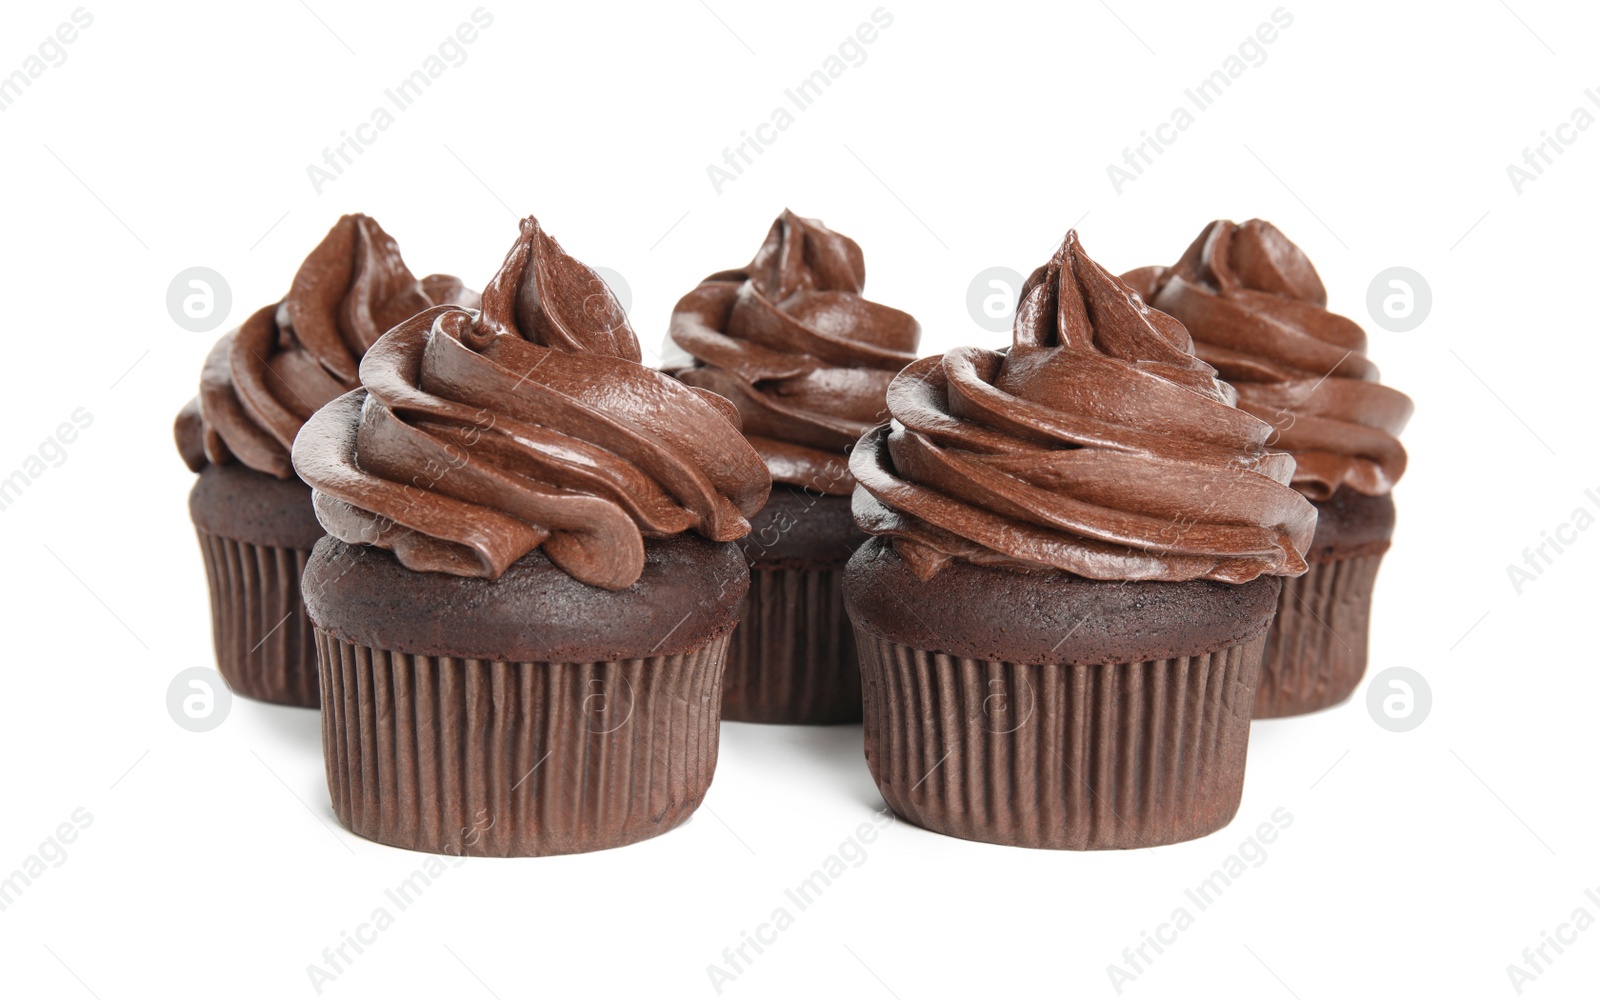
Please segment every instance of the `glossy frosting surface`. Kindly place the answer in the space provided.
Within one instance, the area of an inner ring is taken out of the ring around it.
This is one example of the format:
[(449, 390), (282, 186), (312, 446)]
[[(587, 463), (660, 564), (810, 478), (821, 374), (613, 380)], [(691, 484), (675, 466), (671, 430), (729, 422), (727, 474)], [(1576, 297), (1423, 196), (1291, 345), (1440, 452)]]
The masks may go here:
[(1273, 446), (1291, 452), (1297, 461), (1293, 485), (1314, 500), (1326, 500), (1342, 486), (1370, 496), (1387, 494), (1406, 469), (1407, 456), (1398, 439), (1414, 408), (1408, 396), (1379, 383), (1377, 367), (1366, 357), (1366, 335), (1357, 323), (1327, 310), (1326, 290), (1307, 256), (1270, 223), (1255, 219), (1240, 225), (1222, 219), (1209, 224), (1173, 267), (1145, 267), (1123, 276), (1150, 304), (1180, 320), (1195, 339), (1196, 353), (1238, 390), (1240, 407), (1275, 426)]
[(370, 216), (343, 215), (301, 265), (284, 300), (256, 311), (238, 328), (219, 339), (204, 364), (199, 395), (182, 409), (174, 426), (179, 450), (192, 470), (236, 460), (248, 467), (284, 479), (294, 475), (289, 454), (297, 431), (317, 408), (357, 386), (360, 357), (391, 327), (429, 306), (447, 303), (476, 306), (478, 297), (453, 276), (433, 275), (417, 280), (402, 260), (397, 243)]
[(758, 253), (746, 268), (714, 273), (677, 303), (669, 330), (673, 341), (696, 358), (698, 364), (675, 373), (683, 382), (714, 391), (733, 401), (741, 414), (747, 436), (768, 464), (773, 480), (840, 496), (849, 495), (855, 483), (846, 466), (846, 453), (866, 430), (885, 419), (885, 392), (894, 375), (915, 359), (920, 328), (909, 314), (862, 298), (865, 275), (862, 251), (854, 241), (787, 210), (774, 223)]
[(361, 387), (336, 399), (309, 420), (294, 446), (295, 469), (313, 487), (318, 517), (330, 535), (347, 542), (388, 547), (408, 569), (496, 579), (515, 561), (536, 548), (577, 581), (614, 590), (633, 585), (645, 565), (644, 539), (692, 531), (719, 543), (742, 537), (771, 489), (767, 469), (740, 432), (737, 413), (728, 401), (641, 365), (638, 343), (619, 304), (594, 272), (570, 256), (530, 217), (498, 273), (483, 292), (480, 312), (451, 305), (430, 308), (401, 323), (370, 348), (360, 366)]
[(860, 484), (854, 496), (856, 518), (865, 531), (888, 537), (921, 579), (929, 578), (951, 559), (1028, 570), (1059, 570), (1094, 579), (1245, 582), (1263, 575), (1299, 575), (1316, 524), (1313, 505), (1289, 486), (1294, 460), (1265, 447), (1274, 428), (1234, 406), (1235, 392), (1193, 353), (1189, 335), (1178, 321), (1146, 306), (1128, 286), (1089, 258), (1071, 232), (1052, 259), (1024, 282), (1010, 349), (963, 348), (916, 362), (892, 381), (887, 394), (893, 423), (870, 431), (852, 453), (851, 466)]

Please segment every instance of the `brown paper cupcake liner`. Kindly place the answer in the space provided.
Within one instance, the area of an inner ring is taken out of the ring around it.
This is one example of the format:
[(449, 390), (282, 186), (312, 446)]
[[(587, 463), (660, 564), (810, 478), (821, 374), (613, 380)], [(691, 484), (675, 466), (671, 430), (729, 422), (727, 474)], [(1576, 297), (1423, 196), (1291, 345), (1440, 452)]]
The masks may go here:
[(1368, 634), (1373, 587), (1383, 552), (1325, 561), (1312, 561), (1306, 575), (1285, 580), (1278, 610), (1268, 636), (1254, 710), (1255, 718), (1283, 717), (1307, 713), (1341, 703), (1357, 688), (1366, 670)]
[(860, 678), (854, 632), (845, 611), (842, 586), (845, 566), (798, 569), (758, 562), (751, 567), (749, 592), (739, 610), (739, 623), (733, 632), (723, 690), (722, 717), (731, 721), (798, 724), (824, 724), (858, 722), (862, 717)]
[(881, 792), (895, 813), (929, 830), (960, 838), (1007, 845), (1061, 849), (1136, 848), (1189, 840), (1219, 830), (1232, 819), (1240, 803), (1252, 704), (1264, 635), (1212, 653), (1132, 663), (1089, 665), (1041, 665), (966, 658), (899, 645), (860, 629), (866, 759)]
[(232, 691), (243, 696), (274, 703), (315, 708), (320, 701), (313, 630), (301, 597), (300, 583), (310, 550), (254, 544), (200, 531), (198, 535), (208, 578), (215, 654), (219, 670)]
[(666, 832), (684, 821), (700, 804), (711, 782), (718, 752), (720, 683), (729, 638), (726, 633), (687, 653), (603, 662), (513, 662), (403, 654), (354, 645), (316, 629), (323, 700), (323, 747), (333, 808), (341, 823), (358, 835), (388, 845), (440, 854), (488, 856), (536, 856), (591, 851), (628, 844)]

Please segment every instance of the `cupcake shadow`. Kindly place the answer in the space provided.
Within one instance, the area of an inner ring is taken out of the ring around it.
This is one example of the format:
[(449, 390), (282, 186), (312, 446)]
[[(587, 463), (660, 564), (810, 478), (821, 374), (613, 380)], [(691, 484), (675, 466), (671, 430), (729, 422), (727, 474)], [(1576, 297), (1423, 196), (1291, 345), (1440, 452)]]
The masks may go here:
[[(275, 749), (313, 757), (320, 763), (322, 759), (322, 719), (319, 710), (250, 700), (248, 709), (272, 738)], [(236, 702), (234, 711), (242, 707)]]
[(767, 775), (779, 775), (788, 770), (793, 780), (832, 789), (874, 811), (885, 808), (885, 803), (871, 776), (864, 753), (863, 727), (860, 723), (813, 726), (756, 724), (724, 721), (721, 736), (725, 760), (742, 760), (752, 771)]

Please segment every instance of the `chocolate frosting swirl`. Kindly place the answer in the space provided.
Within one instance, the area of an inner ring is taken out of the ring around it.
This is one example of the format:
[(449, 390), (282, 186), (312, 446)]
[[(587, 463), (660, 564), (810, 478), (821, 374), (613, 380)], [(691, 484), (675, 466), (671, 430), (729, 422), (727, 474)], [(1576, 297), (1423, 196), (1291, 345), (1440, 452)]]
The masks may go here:
[(639, 364), (639, 345), (619, 304), (593, 270), (572, 258), (530, 216), (500, 270), (483, 293), (481, 312), (448, 305), (430, 308), (401, 323), (370, 348), (360, 366), (361, 388), (338, 397), (310, 418), (294, 444), (294, 467), (313, 488), (317, 516), (330, 536), (388, 548), (409, 569), (494, 579), (535, 547), (580, 582), (614, 590), (633, 585), (645, 567), (644, 539), (694, 531), (714, 541), (732, 541), (749, 531), (747, 518), (763, 507), (771, 485), (764, 464), (740, 433), (737, 413), (728, 401)]
[(358, 385), (358, 360), (389, 328), (429, 306), (446, 303), (476, 306), (477, 296), (452, 275), (432, 275), (417, 281), (403, 261), (396, 243), (372, 218), (357, 214), (343, 216), (299, 267), (287, 296), (275, 305), (262, 308), (217, 342), (203, 367), (200, 394), (181, 410), (174, 427), (181, 457), (197, 473), (208, 463), (222, 465), (236, 459), (251, 468), (286, 480), (294, 474), (289, 454), (297, 431), (317, 408)]
[(855, 487), (843, 457), (867, 429), (885, 419), (885, 392), (893, 376), (914, 359), (921, 328), (909, 314), (863, 299), (864, 261), (858, 244), (819, 223), (785, 210), (772, 226), (756, 256), (745, 268), (714, 273), (676, 304), (669, 331), (672, 341), (695, 357), (698, 364), (674, 373), (684, 382), (722, 394), (739, 409), (748, 438), (766, 462), (774, 480), (844, 497)]
[(1147, 307), (1134, 292), (1086, 255), (1071, 231), (1050, 262), (1033, 273), (1023, 286), (1009, 351), (961, 348), (914, 363), (887, 390), (892, 423), (870, 431), (852, 453), (851, 466), (861, 486), (854, 495), (855, 518), (867, 532), (887, 536), (920, 577), (926, 580), (950, 559), (1027, 570), (1061, 570), (1093, 579), (1246, 582), (1260, 575), (1300, 575), (1315, 527), (1315, 508), (1288, 485), (1294, 461), (1264, 448), (1273, 428), (1233, 406), (1234, 392), (1193, 354), (1189, 335), (1177, 320)]
[(1195, 338), (1196, 352), (1238, 390), (1240, 407), (1276, 426), (1273, 444), (1295, 455), (1294, 487), (1314, 500), (1327, 500), (1342, 486), (1370, 496), (1387, 494), (1405, 470), (1407, 456), (1398, 439), (1414, 408), (1408, 396), (1378, 383), (1378, 369), (1366, 356), (1366, 336), (1359, 324), (1326, 310), (1326, 290), (1307, 256), (1271, 224), (1257, 218), (1240, 225), (1221, 219), (1207, 226), (1172, 268), (1144, 267), (1123, 276), (1153, 306), (1178, 318)]

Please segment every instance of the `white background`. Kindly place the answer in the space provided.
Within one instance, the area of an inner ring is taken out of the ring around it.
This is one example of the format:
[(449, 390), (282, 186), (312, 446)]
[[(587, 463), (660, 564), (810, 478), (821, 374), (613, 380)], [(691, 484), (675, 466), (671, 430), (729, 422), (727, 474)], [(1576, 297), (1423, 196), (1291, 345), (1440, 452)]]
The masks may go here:
[[(1174, 259), (1210, 218), (1270, 218), (1312, 255), (1339, 310), (1366, 324), (1385, 379), (1416, 399), (1396, 542), (1379, 578), (1371, 667), (1410, 666), (1429, 679), (1433, 713), (1412, 733), (1383, 731), (1358, 700), (1312, 717), (1257, 724), (1239, 820), (1206, 840), (1153, 850), (1083, 854), (1001, 849), (894, 825), (722, 995), (752, 997), (1116, 996), (1106, 972), (1280, 806), (1294, 816), (1289, 830), (1122, 995), (1335, 998), (1358, 996), (1514, 997), (1506, 966), (1568, 918), (1600, 880), (1595, 831), (1595, 583), (1600, 531), (1588, 531), (1518, 596), (1505, 570), (1600, 490), (1594, 452), (1596, 127), (1518, 195), (1505, 170), (1599, 88), (1595, 10), (1544, 0), (1288, 5), (1294, 24), (1142, 177), (1117, 194), (1105, 172), (1270, 15), (1274, 2), (986, 4), (958, 18), (891, 1), (892, 27), (744, 175), (717, 195), (705, 170), (871, 16), (874, 0), (803, 3), (488, 4), (494, 25), (336, 181), (317, 195), (305, 172), (469, 16), (476, 4), (92, 4), (93, 23), (1, 117), (5, 418), (0, 423), (0, 476), (21, 465), (77, 406), (95, 422), (0, 518), (6, 577), (0, 875), (20, 863), (80, 806), (94, 822), (0, 918), (5, 996), (313, 997), (306, 968), (360, 924), (421, 859), (340, 831), (327, 803), (315, 713), (237, 701), (219, 730), (192, 735), (167, 717), (165, 691), (178, 670), (212, 663), (204, 578), (184, 499), (191, 483), (169, 433), (216, 335), (181, 330), (165, 310), (166, 285), (184, 267), (214, 267), (232, 286), (231, 324), (284, 293), (296, 265), (342, 211), (370, 212), (398, 239), (414, 272), (453, 271), (481, 288), (531, 212), (579, 258), (625, 275), (641, 341), (658, 347), (673, 301), (707, 272), (744, 264), (785, 205), (856, 238), (866, 251), (869, 295), (920, 317), (926, 352), (1006, 340), (975, 325), (965, 301), (974, 274), (999, 264), (1027, 274), (1076, 221), (1089, 252), (1113, 270)], [(881, 804), (862, 758), (860, 730), (727, 726), (714, 787), (689, 824), (652, 842), (583, 857), (470, 861), (438, 881), (323, 993), (327, 996), (716, 996), (706, 972)], [(1377, 329), (1364, 304), (1372, 276), (1395, 264), (1417, 269), (1432, 286), (1432, 315), (1408, 334)], [(0, 74), (16, 69), (74, 8), (69, 2), (6, 5)], [(1600, 976), (1600, 929), (1588, 929), (1525, 993), (1590, 997)]]

